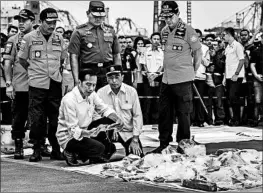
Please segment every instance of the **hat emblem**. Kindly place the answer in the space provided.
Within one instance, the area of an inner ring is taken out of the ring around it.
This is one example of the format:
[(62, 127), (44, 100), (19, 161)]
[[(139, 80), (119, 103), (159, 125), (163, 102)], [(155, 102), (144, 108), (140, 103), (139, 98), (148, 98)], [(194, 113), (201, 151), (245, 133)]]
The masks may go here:
[(114, 72), (115, 70), (114, 66), (113, 68), (112, 66), (110, 69), (111, 72)]
[(57, 17), (57, 14), (55, 13), (47, 13), (47, 17)]
[(163, 7), (164, 9), (168, 9), (170, 7), (168, 5), (164, 5)]

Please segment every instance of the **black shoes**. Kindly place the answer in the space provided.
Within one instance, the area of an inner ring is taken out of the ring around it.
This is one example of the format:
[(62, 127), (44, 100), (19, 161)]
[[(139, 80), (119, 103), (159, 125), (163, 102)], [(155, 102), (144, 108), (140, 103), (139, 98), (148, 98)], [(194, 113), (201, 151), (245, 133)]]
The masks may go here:
[(216, 120), (214, 124), (216, 126), (224, 125), (224, 121), (220, 120)]
[(52, 150), (51, 154), (50, 155), (50, 159), (53, 160), (65, 160), (65, 158), (62, 153), (58, 150)]
[(89, 164), (93, 164), (108, 163), (109, 161), (109, 159), (108, 159), (103, 156), (99, 156), (101, 157), (91, 158), (90, 159), (90, 160)]
[(199, 122), (195, 122), (194, 121), (193, 126), (204, 127), (204, 124)]
[(42, 160), (41, 151), (41, 149), (40, 148), (36, 148), (35, 150), (34, 148), (34, 151), (32, 155), (30, 156), (29, 161), (30, 162), (37, 162)]
[(109, 151), (105, 153), (107, 154), (103, 154), (103, 158), (104, 156), (108, 161), (110, 159), (112, 155), (116, 152), (116, 148), (115, 144), (111, 143), (109, 146), (111, 147), (107, 150)]
[(14, 159), (24, 159), (23, 144), (23, 139), (22, 139), (18, 138), (20, 139), (15, 139), (15, 146)]
[(41, 156), (44, 157), (50, 157), (51, 155), (51, 153), (48, 148), (48, 145), (44, 144), (46, 145), (42, 145), (41, 148)]
[(68, 152), (69, 151), (64, 150), (63, 153), (64, 156), (67, 164), (69, 166), (79, 166), (80, 164), (77, 160), (76, 154)]

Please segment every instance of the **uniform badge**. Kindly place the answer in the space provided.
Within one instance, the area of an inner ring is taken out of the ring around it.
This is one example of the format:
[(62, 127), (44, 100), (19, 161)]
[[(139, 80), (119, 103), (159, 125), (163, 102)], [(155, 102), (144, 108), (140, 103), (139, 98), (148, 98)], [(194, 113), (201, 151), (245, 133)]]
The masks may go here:
[(86, 33), (86, 35), (91, 35), (92, 33), (89, 29)]
[(113, 35), (111, 33), (107, 32), (103, 34), (105, 35), (103, 36), (107, 37), (111, 37)]
[(41, 51), (35, 51), (35, 58), (40, 58), (41, 56)]
[(103, 67), (103, 63), (98, 63), (98, 67)]
[(191, 38), (191, 42), (196, 42), (198, 39), (196, 35), (193, 35)]
[(92, 48), (92, 44), (90, 43), (88, 43), (87, 46), (88, 48)]
[(13, 43), (12, 42), (8, 42), (5, 47), (5, 54), (11, 54), (12, 49), (13, 45)]
[(23, 51), (25, 47), (26, 43), (26, 41), (24, 40), (22, 40), (20, 46), (20, 50)]
[(177, 44), (172, 46), (172, 50), (181, 51), (183, 51), (183, 46), (181, 44)]

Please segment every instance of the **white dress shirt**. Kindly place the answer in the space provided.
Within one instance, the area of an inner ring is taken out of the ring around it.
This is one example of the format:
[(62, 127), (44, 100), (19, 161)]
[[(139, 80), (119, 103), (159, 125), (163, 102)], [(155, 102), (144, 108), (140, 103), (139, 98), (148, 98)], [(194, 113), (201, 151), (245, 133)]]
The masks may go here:
[(158, 48), (158, 50), (153, 51), (151, 47), (147, 49), (144, 55), (145, 56), (141, 58), (140, 63), (146, 65), (149, 72), (157, 72), (159, 68), (163, 66), (164, 53), (163, 53), (162, 49)]
[(61, 105), (59, 111), (58, 124), (58, 128), (56, 134), (59, 143), (62, 148), (65, 149), (68, 142), (69, 141), (74, 138), (77, 140), (82, 140), (83, 137), (81, 135), (82, 129), (87, 129), (87, 128), (93, 120), (93, 115), (94, 111), (98, 112), (101, 115), (106, 117), (115, 112), (115, 111), (103, 102), (99, 97), (95, 91), (88, 97), (84, 99), (81, 94), (77, 85), (73, 90), (68, 93), (62, 98)]
[[(238, 42), (235, 39), (232, 43), (227, 46), (225, 50), (226, 60), (226, 79), (231, 79), (232, 77), (235, 73), (239, 64), (239, 61), (243, 59), (244, 59), (244, 49), (242, 45)], [(245, 75), (244, 64), (240, 72), (239, 73), (238, 77), (244, 78)]]
[(122, 83), (119, 93), (116, 95), (111, 89), (109, 85), (104, 86), (103, 88), (99, 89), (97, 93), (102, 100), (116, 111), (117, 115), (121, 118), (124, 123), (124, 127), (123, 131), (119, 133), (123, 140), (126, 141), (132, 137), (134, 136), (138, 136), (141, 134), (143, 123), (142, 113), (141, 109), (138, 95), (136, 90), (132, 87), (124, 83)]

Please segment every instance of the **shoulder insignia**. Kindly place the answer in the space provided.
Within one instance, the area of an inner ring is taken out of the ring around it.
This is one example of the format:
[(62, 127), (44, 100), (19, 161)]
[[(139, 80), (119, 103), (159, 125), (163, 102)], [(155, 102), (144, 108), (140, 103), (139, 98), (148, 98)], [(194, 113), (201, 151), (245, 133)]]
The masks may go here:
[(5, 54), (9, 54), (10, 56), (13, 46), (13, 42), (7, 42), (5, 46), (5, 51), (4, 52)]
[(191, 40), (191, 42), (196, 42), (198, 39), (199, 38), (195, 35), (192, 35)]
[(76, 29), (80, 29), (86, 27), (87, 25), (87, 23), (83, 24), (82, 24), (76, 27)]
[(108, 24), (104, 23), (103, 25), (106, 27), (113, 29), (114, 29), (114, 27)]

